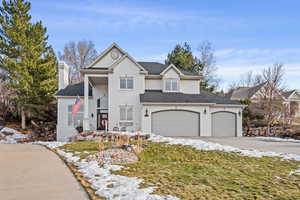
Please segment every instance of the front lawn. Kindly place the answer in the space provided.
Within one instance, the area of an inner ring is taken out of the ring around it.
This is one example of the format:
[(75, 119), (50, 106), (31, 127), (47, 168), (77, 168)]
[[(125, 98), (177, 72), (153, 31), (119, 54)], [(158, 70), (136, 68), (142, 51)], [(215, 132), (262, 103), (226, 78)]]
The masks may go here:
[[(150, 142), (146, 144), (146, 149), (137, 156), (141, 159), (138, 163), (124, 165), (128, 167), (120, 171), (115, 171), (112, 173), (126, 176), (139, 177), (146, 181), (140, 187), (146, 187), (153, 186), (157, 187), (155, 193), (159, 194), (176, 196), (182, 199), (281, 199), (300, 199), (300, 175), (289, 175), (291, 171), (297, 169), (300, 164), (299, 162), (288, 160), (283, 160), (277, 157), (269, 157), (257, 158), (242, 156), (236, 153), (230, 153), (218, 151), (200, 151), (190, 146), (176, 145), (170, 145), (163, 143), (156, 143)], [(91, 153), (97, 151), (97, 143), (85, 142), (76, 142), (63, 147), (64, 149), (75, 152), (77, 151)]]

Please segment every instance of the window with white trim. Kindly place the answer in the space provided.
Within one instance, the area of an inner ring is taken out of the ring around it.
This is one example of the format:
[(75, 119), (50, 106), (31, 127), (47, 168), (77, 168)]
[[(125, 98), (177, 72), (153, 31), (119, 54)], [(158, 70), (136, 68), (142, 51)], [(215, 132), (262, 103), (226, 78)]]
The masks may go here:
[(120, 106), (120, 121), (133, 121), (133, 106)]
[(178, 87), (179, 81), (180, 80), (173, 78), (168, 78), (170, 79), (165, 79), (165, 91), (167, 91), (174, 92), (179, 90), (179, 85)]
[(68, 126), (70, 126), (75, 127), (75, 128), (83, 125), (83, 106), (80, 107), (79, 110), (78, 110), (76, 115), (72, 115), (72, 107), (75, 105), (68, 105)]
[(133, 81), (133, 77), (120, 77), (120, 89), (133, 89), (134, 84)]

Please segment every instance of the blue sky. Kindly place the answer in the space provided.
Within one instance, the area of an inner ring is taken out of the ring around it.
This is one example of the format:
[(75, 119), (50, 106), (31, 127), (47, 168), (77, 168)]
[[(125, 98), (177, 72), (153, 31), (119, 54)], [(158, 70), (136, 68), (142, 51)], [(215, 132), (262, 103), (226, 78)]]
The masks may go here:
[(240, 75), (250, 70), (256, 73), (276, 62), (282, 62), (285, 66), (286, 85), (290, 88), (300, 89), (300, 0), (263, 0), (254, 0), (248, 1), (234, 0), (218, 1), (220, 0), (174, 1), (161, 0), (151, 1), (118, 1), (112, 0), (108, 1), (82, 0), (32, 0), (32, 15), (34, 20), (42, 20), (48, 30), (49, 42), (54, 48), (56, 52), (62, 50), (64, 45), (69, 41), (92, 40), (99, 52), (103, 50), (113, 42), (117, 43), (132, 56), (138, 60), (155, 61), (163, 62), (166, 55), (175, 45), (186, 41), (190, 43), (197, 55), (197, 46), (204, 40), (210, 41), (214, 46), (218, 70), (217, 75), (221, 80), (220, 89), (225, 88), (233, 81), (239, 79)]

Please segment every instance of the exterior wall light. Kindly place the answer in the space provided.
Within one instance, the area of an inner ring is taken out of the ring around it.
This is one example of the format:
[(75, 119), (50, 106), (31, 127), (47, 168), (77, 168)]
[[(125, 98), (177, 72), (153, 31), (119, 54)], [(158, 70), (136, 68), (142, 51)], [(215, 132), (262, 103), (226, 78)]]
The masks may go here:
[(241, 116), (241, 111), (240, 112), (239, 110), (238, 115)]
[(144, 117), (149, 117), (148, 110), (147, 108), (145, 111), (145, 113)]
[(205, 107), (204, 112), (205, 115), (207, 112)]

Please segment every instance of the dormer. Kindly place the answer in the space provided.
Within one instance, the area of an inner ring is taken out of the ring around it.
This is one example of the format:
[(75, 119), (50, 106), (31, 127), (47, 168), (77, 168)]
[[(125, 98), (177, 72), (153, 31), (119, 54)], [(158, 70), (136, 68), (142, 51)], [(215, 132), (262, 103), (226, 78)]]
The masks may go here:
[(163, 92), (180, 92), (180, 77), (184, 75), (175, 65), (171, 64), (159, 74), (162, 76), (163, 84)]

